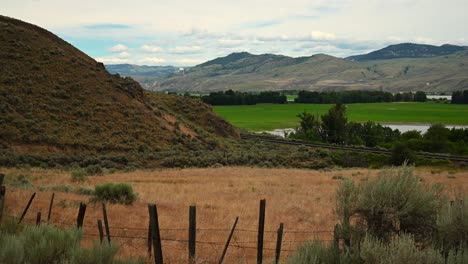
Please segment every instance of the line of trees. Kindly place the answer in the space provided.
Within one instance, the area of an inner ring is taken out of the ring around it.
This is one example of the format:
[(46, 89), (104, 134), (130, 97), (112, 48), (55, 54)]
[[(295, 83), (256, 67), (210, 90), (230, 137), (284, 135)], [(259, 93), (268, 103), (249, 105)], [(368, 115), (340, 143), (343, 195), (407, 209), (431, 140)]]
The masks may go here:
[(213, 105), (253, 105), (259, 103), (264, 103), (283, 104), (287, 102), (286, 96), (278, 92), (261, 92), (257, 94), (251, 93), (241, 92), (230, 90), (223, 92), (211, 92), (209, 95), (201, 97), (204, 102)]
[(443, 153), (468, 154), (468, 129), (458, 128), (447, 129), (443, 124), (435, 124), (431, 126), (425, 134), (415, 130), (409, 131), (402, 133), (397, 129), (392, 129), (370, 121), (364, 123), (348, 122), (346, 114), (346, 105), (339, 103), (329, 109), (329, 112), (319, 117), (306, 112), (301, 113), (297, 116), (300, 118), (300, 126), (288, 137), (311, 141), (347, 145), (363, 145), (369, 147), (375, 147), (377, 146), (392, 149), (398, 147), (402, 153), (408, 149), (412, 151), (421, 151)]
[(300, 91), (295, 101), (297, 103), (329, 104), (332, 103), (368, 103), (391, 102), (425, 102), (427, 98), (425, 93), (421, 91), (414, 93), (409, 92), (403, 93), (398, 93), (394, 95), (392, 93), (380, 91), (365, 91), (355, 90), (357, 91), (323, 92)]
[(452, 93), (452, 97), (451, 102), (453, 104), (468, 104), (468, 90), (463, 90), (465, 91), (455, 91)]

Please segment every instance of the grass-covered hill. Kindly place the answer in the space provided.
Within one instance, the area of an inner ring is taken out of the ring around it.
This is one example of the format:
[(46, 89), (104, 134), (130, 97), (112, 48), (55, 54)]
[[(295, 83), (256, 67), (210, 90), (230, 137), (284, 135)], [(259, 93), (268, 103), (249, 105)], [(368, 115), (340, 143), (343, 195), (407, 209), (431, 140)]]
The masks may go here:
[(406, 58), (424, 58), (442, 56), (451, 54), (468, 49), (466, 47), (454, 45), (446, 44), (439, 46), (421, 44), (409, 43), (400, 43), (402, 44), (391, 45), (382, 49), (371, 52), (367, 54), (351, 56), (346, 59), (358, 61), (381, 60), (387, 59)]
[(151, 89), (159, 91), (192, 92), (206, 92), (232, 89), (244, 91), (289, 90), (310, 90), (317, 91), (340, 90), (383, 90), (392, 92), (403, 91), (448, 92), (468, 88), (468, 50), (464, 47), (449, 45), (444, 45), (440, 47), (414, 44), (400, 44), (365, 55), (354, 57), (344, 59), (322, 54), (306, 57), (293, 58), (285, 56), (269, 54), (255, 55), (244, 52), (231, 54), (225, 57), (215, 59), (185, 70), (184, 74), (175, 74), (159, 80)]
[[(220, 137), (237, 138), (238, 134), (237, 130), (213, 113), (211, 107), (196, 99), (172, 95), (155, 95), (145, 91), (139, 84), (132, 79), (110, 74), (103, 65), (45, 29), (11, 18), (0, 16), (0, 150), (18, 153), (67, 153), (71, 152), (90, 153), (126, 153), (137, 150), (162, 150), (171, 148), (173, 144), (186, 145), (195, 143), (203, 145)], [(216, 143), (209, 146), (216, 149)]]

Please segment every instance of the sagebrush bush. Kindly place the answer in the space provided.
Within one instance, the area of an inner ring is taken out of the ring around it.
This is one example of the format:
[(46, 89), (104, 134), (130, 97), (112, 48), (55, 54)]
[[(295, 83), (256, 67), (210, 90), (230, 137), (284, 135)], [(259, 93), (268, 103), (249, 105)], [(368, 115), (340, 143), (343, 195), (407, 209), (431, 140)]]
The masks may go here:
[(39, 226), (27, 226), (22, 230), (18, 229), (16, 233), (4, 232), (4, 228), (0, 228), (0, 263), (19, 264), (25, 263), (32, 264), (54, 263), (61, 264), (101, 263), (106, 264), (129, 263), (143, 263), (142, 261), (128, 260), (118, 260), (114, 259), (118, 249), (117, 245), (111, 245), (94, 243), (92, 247), (84, 249), (80, 246), (82, 235), (80, 231), (76, 229), (63, 230), (49, 225), (43, 225)]
[(85, 171), (81, 169), (77, 170), (75, 170), (71, 172), (72, 183), (73, 182), (82, 182), (86, 181), (87, 178), (85, 177), (87, 176)]
[(92, 176), (97, 175), (101, 175), (103, 174), (103, 170), (101, 166), (99, 165), (89, 165), (89, 166), (85, 168), (86, 175), (90, 175)]
[(375, 238), (370, 235), (365, 237), (360, 249), (360, 255), (364, 263), (369, 264), (398, 264), (402, 263), (421, 264), (445, 264), (445, 259), (439, 251), (431, 247), (427, 247), (423, 249), (417, 247), (413, 237), (410, 235), (402, 234), (393, 239), (388, 243)]
[[(437, 214), (444, 202), (442, 189), (440, 185), (426, 186), (413, 173), (413, 167), (403, 166), (401, 167), (382, 170), (376, 179), (369, 179), (350, 191), (346, 188), (339, 188), (337, 196), (342, 198), (338, 199), (337, 211), (341, 219), (353, 216), (357, 218), (356, 224), (356, 228), (366, 231), (378, 238), (388, 241), (392, 235), (402, 232), (413, 234), (418, 242), (430, 238), (436, 229), (436, 224)], [(347, 208), (347, 215), (344, 215), (345, 211), (342, 208)], [(345, 219), (343, 222), (350, 221)]]
[[(439, 246), (446, 254), (451, 250), (455, 249), (468, 247), (468, 196), (461, 199), (458, 199), (452, 203), (446, 203), (437, 215), (437, 231), (434, 240), (435, 244)], [(467, 250), (466, 254), (468, 254)]]
[(132, 186), (126, 183), (109, 183), (105, 184), (96, 186), (93, 200), (98, 201), (105, 201), (113, 203), (131, 204), (135, 201), (137, 197), (133, 190)]

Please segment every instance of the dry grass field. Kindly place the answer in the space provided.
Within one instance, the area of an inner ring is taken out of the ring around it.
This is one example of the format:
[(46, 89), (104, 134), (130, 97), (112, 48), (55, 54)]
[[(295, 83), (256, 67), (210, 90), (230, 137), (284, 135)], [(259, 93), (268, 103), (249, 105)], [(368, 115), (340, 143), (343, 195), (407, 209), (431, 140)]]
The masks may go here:
[[(317, 171), (313, 170), (248, 168), (244, 167), (228, 167), (224, 168), (141, 171), (94, 176), (82, 183), (72, 183), (69, 171), (30, 169), (0, 169), (7, 178), (22, 174), (30, 177), (35, 187), (25, 189), (11, 188), (7, 186), (6, 205), (6, 214), (19, 217), (33, 191), (38, 193), (26, 217), (28, 222), (34, 222), (37, 212), (41, 211), (44, 219), (46, 216), (52, 191), (39, 191), (39, 186), (68, 185), (94, 187), (94, 185), (111, 182), (126, 182), (131, 184), (138, 195), (138, 200), (131, 205), (107, 205), (111, 235), (121, 245), (120, 256), (142, 256), (148, 261), (147, 254), (148, 203), (157, 203), (165, 263), (187, 263), (188, 213), (189, 205), (197, 205), (197, 263), (215, 263), (220, 255), (235, 217), (239, 215), (239, 222), (224, 263), (255, 263), (259, 199), (266, 199), (265, 255), (267, 262), (272, 262), (275, 247), (276, 231), (280, 223), (284, 223), (284, 230), (282, 259), (286, 258), (299, 243), (307, 239), (317, 238), (329, 241), (332, 237), (332, 231), (337, 219), (333, 209), (335, 204), (334, 194), (341, 178), (353, 178), (358, 182), (368, 177), (375, 177), (379, 170), (358, 169)], [(102, 219), (101, 204), (89, 203), (89, 196), (80, 195), (70, 192), (56, 192), (51, 222), (58, 225), (70, 226), (76, 224), (79, 201), (88, 203), (84, 226), (85, 242), (98, 239), (97, 219)], [(453, 196), (457, 193), (468, 193), (468, 171), (452, 171), (430, 168), (419, 168), (414, 171), (426, 184), (443, 183), (448, 193)]]

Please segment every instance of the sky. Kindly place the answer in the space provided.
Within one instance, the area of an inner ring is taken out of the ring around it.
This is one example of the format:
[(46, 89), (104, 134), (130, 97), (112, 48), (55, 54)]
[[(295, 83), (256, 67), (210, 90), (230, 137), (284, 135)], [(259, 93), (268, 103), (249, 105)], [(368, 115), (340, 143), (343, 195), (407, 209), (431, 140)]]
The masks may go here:
[(468, 0), (268, 0), (201, 0), (193, 1), (171, 0), (30, 0), (0, 0), (0, 14), (16, 18), (48, 29), (97, 60), (109, 64), (128, 63), (142, 65), (158, 65), (191, 66), (235, 52), (246, 51), (255, 54), (271, 53), (297, 57), (323, 53), (339, 57), (362, 54), (393, 44), (405, 42), (439, 45), (447, 43), (468, 46)]

